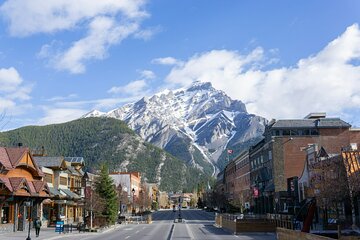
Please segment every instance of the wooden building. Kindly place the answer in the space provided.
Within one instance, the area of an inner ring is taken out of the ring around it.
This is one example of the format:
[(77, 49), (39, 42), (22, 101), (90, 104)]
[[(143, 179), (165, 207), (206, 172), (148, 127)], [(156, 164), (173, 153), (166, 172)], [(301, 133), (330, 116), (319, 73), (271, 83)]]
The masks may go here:
[(24, 231), (29, 224), (26, 223), (28, 219), (38, 217), (41, 215), (41, 204), (43, 200), (49, 197), (49, 190), (47, 185), (43, 178), (44, 175), (35, 162), (28, 148), (22, 147), (0, 147), (0, 229), (4, 231)]

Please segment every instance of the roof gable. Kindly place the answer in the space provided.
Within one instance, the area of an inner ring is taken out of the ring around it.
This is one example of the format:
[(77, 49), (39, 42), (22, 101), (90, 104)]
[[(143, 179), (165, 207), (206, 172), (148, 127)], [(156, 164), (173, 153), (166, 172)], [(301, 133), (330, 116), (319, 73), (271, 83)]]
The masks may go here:
[(4, 183), (4, 184), (8, 189), (11, 193), (13, 191), (13, 189), (10, 182), (8, 178), (4, 177), (0, 177), (0, 182), (3, 183)]
[(11, 169), (13, 168), (8, 155), (6, 149), (4, 147), (0, 147), (0, 164), (6, 169)]
[(13, 189), (13, 192), (15, 192), (20, 189), (24, 187), (24, 185), (26, 186), (29, 191), (30, 191), (28, 184), (25, 178), (19, 177), (12, 177), (10, 178), (9, 179), (10, 183)]
[(6, 151), (9, 159), (13, 167), (15, 167), (22, 158), (22, 157), (25, 153), (29, 151), (28, 148), (16, 147), (17, 148), (13, 147), (15, 148), (5, 148)]

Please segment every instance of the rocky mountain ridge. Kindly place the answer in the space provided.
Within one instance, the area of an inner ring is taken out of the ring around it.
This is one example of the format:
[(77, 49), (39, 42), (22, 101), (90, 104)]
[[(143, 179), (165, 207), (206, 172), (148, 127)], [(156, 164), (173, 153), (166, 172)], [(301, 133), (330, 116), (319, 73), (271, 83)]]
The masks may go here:
[(151, 143), (167, 151), (187, 163), (196, 167), (209, 174), (214, 174), (224, 165), (226, 149), (235, 149), (237, 154), (253, 143), (260, 139), (263, 132), (266, 119), (247, 112), (245, 104), (238, 100), (233, 100), (222, 91), (214, 89), (210, 83), (194, 82), (190, 87), (174, 90), (166, 90), (156, 94), (151, 97), (145, 97), (134, 103), (127, 104), (111, 111), (104, 113), (94, 110), (83, 117), (109, 117), (119, 119), (123, 121), (132, 129), (146, 141)]

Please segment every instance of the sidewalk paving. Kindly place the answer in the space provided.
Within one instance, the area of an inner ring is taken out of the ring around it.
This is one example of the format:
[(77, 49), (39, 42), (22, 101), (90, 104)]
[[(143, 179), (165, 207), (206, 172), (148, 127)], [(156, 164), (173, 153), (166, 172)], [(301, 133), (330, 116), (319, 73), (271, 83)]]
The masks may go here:
[[(118, 224), (105, 229), (104, 229), (100, 232), (83, 232), (79, 233), (76, 229), (71, 232), (73, 233), (64, 233), (58, 234), (60, 233), (55, 232), (55, 228), (42, 228), (40, 231), (39, 237), (36, 237), (35, 230), (36, 229), (31, 229), (30, 236), (32, 240), (52, 240), (59, 239), (76, 236), (79, 236), (79, 238), (91, 235), (100, 234), (111, 231), (121, 226), (122, 225)], [(20, 232), (0, 233), (0, 239), (3, 240), (18, 240), (16, 239), (26, 240), (28, 233), (27, 231), (18, 231)]]

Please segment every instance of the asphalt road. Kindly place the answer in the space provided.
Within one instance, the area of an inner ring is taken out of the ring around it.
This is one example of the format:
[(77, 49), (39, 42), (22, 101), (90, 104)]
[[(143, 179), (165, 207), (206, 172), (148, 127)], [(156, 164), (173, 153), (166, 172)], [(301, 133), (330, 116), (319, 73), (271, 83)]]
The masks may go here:
[[(81, 239), (92, 240), (98, 239), (109, 240), (117, 240), (121, 239), (128, 240), (174, 240), (179, 239), (183, 240), (187, 239), (192, 240), (228, 240), (235, 239), (258, 240), (272, 240), (276, 239), (275, 234), (263, 233), (251, 233), (244, 235), (234, 235), (214, 226), (214, 213), (211, 213), (200, 210), (181, 210), (182, 222), (175, 222), (173, 221), (179, 217), (179, 213), (171, 210), (164, 210), (153, 213), (153, 224), (124, 224), (114, 230), (104, 233), (91, 235), (81, 236)], [(80, 236), (74, 237), (70, 237), (70, 236), (65, 239), (79, 239)]]

